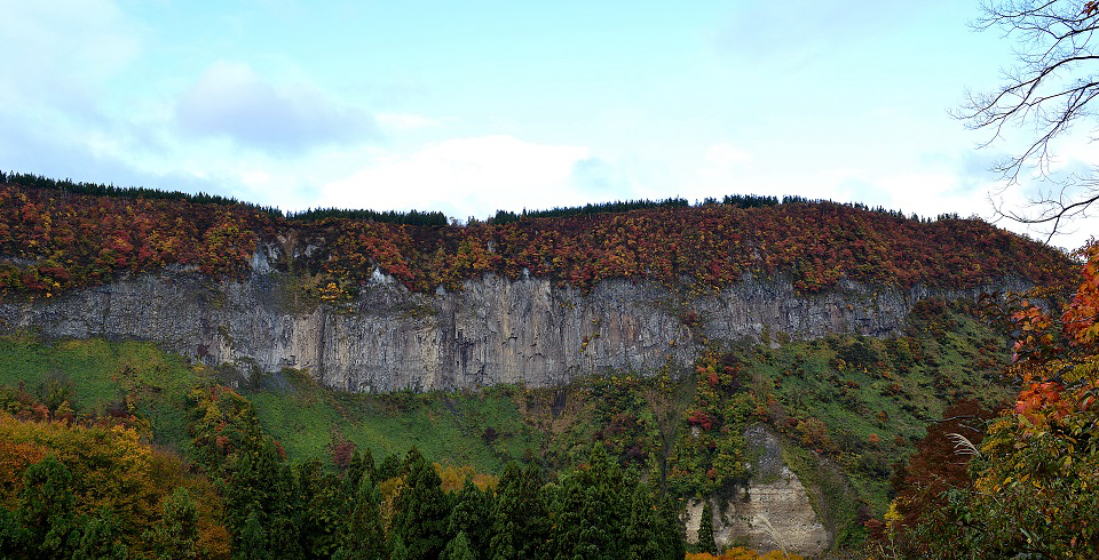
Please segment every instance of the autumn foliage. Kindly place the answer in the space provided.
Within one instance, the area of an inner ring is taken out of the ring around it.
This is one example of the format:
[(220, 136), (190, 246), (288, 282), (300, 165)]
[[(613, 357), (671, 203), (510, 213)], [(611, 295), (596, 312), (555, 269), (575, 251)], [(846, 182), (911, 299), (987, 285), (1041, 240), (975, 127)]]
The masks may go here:
[[(460, 288), (462, 282), (490, 272), (515, 279), (527, 274), (552, 278), (562, 284), (586, 289), (606, 279), (648, 279), (676, 285), (684, 280), (703, 289), (721, 288), (748, 274), (789, 274), (802, 293), (827, 289), (843, 279), (908, 287), (918, 284), (937, 287), (968, 288), (1018, 275), (1036, 284), (1061, 282), (1067, 261), (1061, 254), (975, 219), (944, 218), (925, 221), (851, 205), (799, 200), (755, 207), (715, 203), (698, 206), (657, 206), (625, 211), (560, 216), (458, 226), (418, 225), (336, 217), (310, 221), (294, 220), (247, 204), (209, 203), (192, 200), (87, 195), (52, 189), (0, 184), (0, 294), (51, 297), (65, 290), (106, 283), (120, 274), (153, 271), (174, 265), (190, 267), (217, 278), (245, 275), (254, 252), (261, 243), (276, 247), (289, 259), (299, 255), (312, 273), (320, 274), (327, 301), (351, 298), (378, 268), (414, 291)], [(303, 254), (302, 246), (311, 244), (321, 249)]]
[[(1006, 372), (1021, 385), (1015, 404), (989, 425), (982, 439), (963, 432), (952, 436), (956, 456), (963, 455), (969, 464), (964, 478), (953, 468), (953, 480), (942, 486), (931, 502), (928, 493), (902, 492), (884, 525), (891, 540), (892, 553), (904, 553), (908, 557), (969, 558), (975, 554), (987, 558), (1015, 557), (1087, 559), (1099, 556), (1099, 527), (1095, 514), (1099, 509), (1099, 410), (1096, 399), (1099, 394), (1099, 245), (1093, 244), (1081, 251), (1080, 282), (1073, 299), (1058, 312), (1026, 302), (1014, 316), (1018, 332), (1014, 362)], [(942, 472), (942, 468), (921, 467), (913, 461), (908, 473)]]
[(727, 550), (721, 554), (716, 556), (708, 553), (686, 554), (684, 560), (802, 560), (801, 556), (776, 550), (764, 553), (760, 553), (751, 549), (740, 547), (735, 547)]

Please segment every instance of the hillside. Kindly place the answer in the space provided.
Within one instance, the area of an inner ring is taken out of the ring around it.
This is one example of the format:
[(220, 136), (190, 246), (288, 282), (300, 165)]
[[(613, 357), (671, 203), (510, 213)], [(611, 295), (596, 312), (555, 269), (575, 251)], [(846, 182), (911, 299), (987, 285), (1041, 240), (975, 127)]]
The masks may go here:
[[(456, 491), (465, 477), (502, 486), (483, 498), (504, 509), (509, 492), (527, 492), (554, 529), (554, 547), (570, 548), (567, 500), (590, 501), (604, 486), (639, 490), (596, 522), (620, 531), (655, 523), (664, 529), (619, 535), (636, 546), (681, 556), (682, 542), (788, 550), (809, 555), (854, 550), (903, 488), (904, 462), (953, 405), (1002, 409), (1014, 393), (1002, 373), (1012, 353), (1007, 293), (1046, 285), (1044, 305), (1055, 305), (1076, 268), (1067, 255), (972, 218), (922, 219), (865, 207), (791, 198), (735, 197), (692, 206), (676, 198), (497, 216), (486, 222), (450, 226), (432, 214), (321, 210), (294, 215), (220, 198), (81, 185), (13, 175), (0, 189), (0, 402), (13, 422), (95, 428), (120, 423), (140, 442), (182, 459), (216, 483), (227, 505), (225, 518), (203, 518), (208, 539), (226, 538), (238, 552), (252, 534), (282, 524), (317, 553), (286, 552), (286, 558), (328, 558), (357, 529), (308, 525), (311, 508), (351, 515), (308, 493), (331, 487), (327, 500), (366, 500), (390, 539), (420, 530), (399, 521), (413, 505), (398, 505), (407, 482), (440, 504), (431, 516), (457, 516), (459, 498), (432, 498), (440, 488)], [(302, 490), (291, 498), (256, 497), (263, 476)], [(462, 539), (441, 524), (431, 553)], [(380, 461), (367, 478), (349, 464), (364, 454)], [(629, 518), (638, 503), (655, 518)], [(275, 533), (263, 533), (265, 546), (277, 549)], [(19, 508), (15, 482), (5, 498)], [(482, 539), (502, 529), (480, 528)]]

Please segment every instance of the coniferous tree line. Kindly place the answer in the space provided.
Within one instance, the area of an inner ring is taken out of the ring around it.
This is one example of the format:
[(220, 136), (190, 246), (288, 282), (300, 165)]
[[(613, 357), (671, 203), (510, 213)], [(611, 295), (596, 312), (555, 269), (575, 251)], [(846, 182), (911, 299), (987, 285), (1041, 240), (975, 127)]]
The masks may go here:
[[(397, 210), (378, 211), (369, 209), (311, 208), (301, 211), (284, 211), (276, 207), (259, 205), (238, 200), (234, 198), (200, 192), (196, 194), (142, 187), (120, 187), (87, 182), (77, 182), (67, 179), (60, 180), (34, 174), (0, 171), (0, 183), (98, 196), (171, 200), (181, 200), (202, 204), (237, 205), (259, 211), (272, 216), (300, 222), (316, 222), (331, 218), (420, 226), (445, 226), (452, 222), (441, 211)], [(812, 199), (795, 195), (776, 196), (747, 194), (731, 194), (721, 198), (706, 198), (694, 205), (684, 198), (676, 197), (655, 200), (645, 199), (614, 201), (540, 210), (524, 210), (517, 212), (499, 210), (484, 222), (491, 224), (507, 224), (530, 218), (556, 218), (627, 212), (635, 210), (662, 208), (685, 208), (718, 204), (740, 208), (760, 208), (780, 205), (829, 203), (926, 223), (942, 220), (956, 220), (962, 218), (956, 213), (939, 214), (936, 218), (922, 217), (914, 213), (907, 216), (902, 211), (870, 206), (859, 202), (840, 203), (823, 199)], [(477, 223), (476, 219), (471, 218), (469, 223)]]
[(225, 524), (231, 535), (235, 559), (296, 560), (323, 559), (495, 560), (575, 558), (613, 558), (682, 559), (686, 545), (676, 503), (631, 471), (624, 469), (598, 444), (580, 467), (551, 476), (536, 464), (508, 464), (494, 489), (476, 487), (468, 477), (460, 491), (445, 492), (437, 469), (414, 448), (402, 457), (391, 456), (377, 464), (369, 451), (356, 451), (344, 469), (329, 469), (316, 460), (292, 467), (284, 458), (278, 445), (263, 433), (248, 402), (229, 390), (196, 395), (195, 443), (201, 462), (219, 485), (226, 503)]

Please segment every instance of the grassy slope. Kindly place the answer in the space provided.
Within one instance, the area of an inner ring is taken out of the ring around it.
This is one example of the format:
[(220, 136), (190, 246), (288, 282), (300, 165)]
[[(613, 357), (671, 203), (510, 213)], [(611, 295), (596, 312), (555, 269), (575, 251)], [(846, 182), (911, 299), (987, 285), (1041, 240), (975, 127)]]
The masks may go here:
[[(507, 390), (494, 390), (475, 395), (419, 395), (405, 394), (378, 396), (344, 394), (319, 387), (304, 375), (287, 372), (288, 383), (280, 383), (281, 389), (246, 392), (265, 428), (283, 444), (292, 460), (324, 459), (333, 438), (344, 438), (373, 451), (378, 456), (403, 452), (415, 444), (431, 460), (472, 465), (482, 472), (499, 473), (508, 459), (522, 457), (527, 448), (538, 447)], [(188, 452), (186, 396), (196, 385), (216, 381), (216, 374), (207, 368), (189, 366), (182, 357), (162, 352), (149, 342), (89, 340), (69, 340), (47, 343), (28, 337), (0, 337), (0, 386), (17, 387), (21, 382), (31, 393), (39, 393), (50, 379), (69, 386), (70, 402), (79, 413), (101, 412), (128, 397), (140, 415), (150, 420), (156, 443)], [(488, 427), (497, 437), (484, 437)]]

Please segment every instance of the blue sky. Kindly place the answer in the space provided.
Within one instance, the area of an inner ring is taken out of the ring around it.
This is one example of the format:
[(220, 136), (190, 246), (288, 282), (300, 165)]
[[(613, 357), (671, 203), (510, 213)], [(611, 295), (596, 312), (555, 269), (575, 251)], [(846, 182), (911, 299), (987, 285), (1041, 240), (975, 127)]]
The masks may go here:
[[(518, 210), (623, 198), (682, 196), (691, 199), (735, 193), (790, 194), (862, 202), (928, 215), (950, 212), (988, 217), (998, 181), (987, 169), (1012, 147), (1012, 138), (982, 150), (974, 149), (985, 137), (947, 115), (964, 100), (965, 91), (991, 89), (1011, 60), (1012, 44), (996, 33), (975, 33), (966, 25), (977, 16), (976, 4), (960, 0), (878, 3), (861, 1), (521, 2), (369, 2), (109, 0), (0, 1), (0, 168), (99, 182), (218, 193), (289, 209), (317, 206), (438, 209), (458, 218), (488, 216), (499, 208)], [(1064, 165), (1094, 161), (1086, 143), (1066, 151)], [(1079, 245), (1090, 231), (1079, 223), (1059, 245)], [(1022, 205), (1021, 188), (1007, 191), (1007, 203)]]

